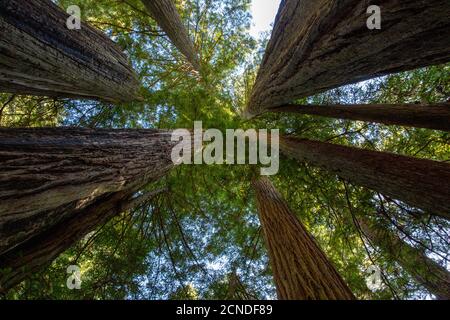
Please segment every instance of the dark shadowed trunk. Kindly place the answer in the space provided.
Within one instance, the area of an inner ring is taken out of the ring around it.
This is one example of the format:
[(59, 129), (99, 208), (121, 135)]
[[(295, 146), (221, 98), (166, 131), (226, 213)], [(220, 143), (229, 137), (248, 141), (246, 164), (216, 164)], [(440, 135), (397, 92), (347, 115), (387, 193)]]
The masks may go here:
[(38, 129), (0, 129), (0, 254), (13, 248), (33, 236), (69, 217), (74, 211), (82, 208), (96, 201), (98, 197), (115, 192), (134, 190), (165, 175), (174, 165), (171, 159), (171, 150), (176, 142), (171, 142), (171, 132), (152, 130), (120, 130), (65, 128), (42, 128)]
[(122, 213), (137, 207), (142, 204), (150, 200), (161, 191), (152, 192), (144, 194), (136, 198), (133, 198), (133, 192), (127, 191), (110, 194), (100, 197), (93, 203), (84, 209), (78, 210), (74, 213), (73, 217), (56, 225), (38, 236), (22, 244), (13, 250), (5, 254), (0, 256), (0, 294), (4, 294), (10, 289), (32, 275), (46, 268), (62, 253), (98, 227), (104, 224), (114, 217)]
[(200, 70), (198, 55), (193, 43), (189, 37), (188, 33), (178, 12), (173, 0), (142, 0), (147, 9), (152, 16), (174, 44), (198, 72)]
[(439, 299), (450, 300), (450, 273), (444, 268), (431, 259), (426, 256), (426, 254), (406, 243), (390, 230), (376, 226), (375, 224), (364, 218), (357, 218), (363, 232), (372, 243), (382, 249), (385, 254), (399, 263), (405, 271), (407, 271), (418, 283), (422, 285), (431, 293)]
[(355, 120), (379, 123), (390, 125), (397, 125), (411, 127), (424, 128), (447, 131), (450, 131), (450, 103), (439, 103), (437, 104), (375, 104), (337, 105), (288, 105), (275, 108), (269, 109), (270, 112), (282, 112), (321, 116), (333, 118)]
[(56, 97), (90, 98), (114, 102), (134, 100), (138, 96), (139, 83), (135, 74), (120, 48), (107, 37), (95, 29), (83, 23), (80, 30), (70, 30), (66, 24), (69, 15), (49, 0), (1, 0), (0, 5), (0, 91), (21, 94), (40, 95)]
[[(246, 115), (250, 117), (263, 113), (269, 109), (294, 102), (295, 99), (309, 96), (339, 86), (395, 72), (403, 71), (425, 66), (447, 62), (450, 58), (450, 48), (448, 40), (450, 36), (450, 1), (446, 0), (383, 0), (374, 2), (353, 0), (283, 0), (278, 13), (271, 39), (269, 43), (255, 84)], [(371, 3), (381, 6), (381, 30), (369, 30), (367, 23), (369, 16), (366, 11)]]
[(225, 295), (225, 300), (240, 300), (238, 301), (247, 300), (258, 300), (255, 294), (251, 291), (247, 287), (242, 281), (236, 271), (231, 272), (233, 273), (228, 274), (228, 288), (226, 296)]
[(290, 137), (280, 137), (280, 148), (283, 153), (298, 160), (307, 162), (312, 165), (321, 167), (336, 174), (341, 177), (354, 183), (371, 189), (415, 207), (420, 208), (430, 213), (450, 219), (450, 169), (450, 164), (446, 163), (420, 159), (383, 152), (372, 151), (339, 145)]
[(289, 207), (268, 178), (260, 178), (253, 183), (256, 192), (257, 202), (261, 224), (263, 228), (270, 260), (279, 299), (288, 300), (347, 300), (354, 299), (353, 294), (324, 253), (296, 216), (290, 211)]

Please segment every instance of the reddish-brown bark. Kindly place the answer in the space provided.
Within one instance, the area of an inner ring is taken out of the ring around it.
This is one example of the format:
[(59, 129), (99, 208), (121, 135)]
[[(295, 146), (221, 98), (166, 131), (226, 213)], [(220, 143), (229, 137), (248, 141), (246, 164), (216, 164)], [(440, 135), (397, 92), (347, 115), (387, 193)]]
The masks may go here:
[(268, 178), (260, 178), (253, 183), (256, 194), (260, 220), (264, 233), (268, 252), (279, 299), (288, 300), (353, 300), (354, 296), (344, 281), (313, 238), (308, 232), (297, 217), (293, 214), (282, 197)]
[(0, 5), (0, 91), (21, 94), (38, 95), (58, 97), (90, 98), (114, 102), (135, 100), (138, 96), (139, 82), (127, 59), (120, 48), (107, 37), (97, 30), (82, 22), (80, 30), (70, 30), (66, 24), (69, 15), (50, 0), (1, 0)]
[(142, 0), (142, 1), (151, 15), (156, 21), (174, 44), (198, 72), (200, 69), (199, 60), (198, 55), (193, 43), (190, 38), (174, 3), (173, 0)]
[(404, 202), (433, 214), (450, 219), (450, 168), (450, 164), (446, 163), (403, 156), (385, 152), (378, 152), (311, 140), (288, 137), (280, 137), (280, 150), (286, 155), (296, 159), (327, 170), (351, 182), (379, 192), (385, 195)]
[(269, 109), (270, 112), (293, 113), (309, 115), (314, 115), (333, 118), (355, 120), (370, 122), (380, 123), (388, 125), (397, 125), (411, 127), (424, 128), (447, 131), (450, 131), (450, 103), (439, 103), (435, 104), (366, 104), (344, 105), (288, 105)]
[(165, 175), (174, 165), (171, 159), (171, 152), (175, 142), (171, 142), (171, 133), (166, 131), (148, 130), (122, 130), (63, 128), (41, 128), (37, 129), (0, 129), (0, 253), (7, 251), (72, 215), (74, 211), (82, 208), (96, 201), (98, 197), (111, 193), (134, 190)]
[[(272, 108), (295, 102), (295, 99), (310, 96), (329, 89), (383, 75), (450, 61), (450, 21), (448, 17), (450, 13), (450, 2), (446, 0), (382, 0), (375, 3), (355, 0), (282, 0), (271, 38), (266, 50), (247, 109), (246, 116), (251, 117), (261, 114)], [(367, 9), (372, 3), (381, 6), (381, 30), (369, 30), (366, 23), (368, 18)]]
[(136, 198), (133, 198), (133, 192), (125, 191), (106, 195), (98, 198), (94, 203), (83, 209), (75, 211), (72, 217), (54, 226), (10, 251), (0, 256), (0, 294), (4, 294), (10, 289), (31, 275), (44, 269), (52, 263), (58, 256), (96, 228), (104, 224), (114, 217), (122, 213), (137, 207), (143, 203), (150, 200), (161, 191), (147, 193)]

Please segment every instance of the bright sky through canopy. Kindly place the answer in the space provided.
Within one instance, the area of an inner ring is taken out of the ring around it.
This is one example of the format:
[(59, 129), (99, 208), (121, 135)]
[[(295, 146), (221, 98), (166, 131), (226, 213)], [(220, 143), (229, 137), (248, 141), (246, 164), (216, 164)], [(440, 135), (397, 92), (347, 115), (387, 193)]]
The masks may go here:
[(280, 4), (280, 0), (252, 0), (251, 11), (253, 18), (252, 26), (250, 32), (253, 37), (259, 38), (259, 33), (264, 31), (271, 30), (271, 25), (274, 21)]

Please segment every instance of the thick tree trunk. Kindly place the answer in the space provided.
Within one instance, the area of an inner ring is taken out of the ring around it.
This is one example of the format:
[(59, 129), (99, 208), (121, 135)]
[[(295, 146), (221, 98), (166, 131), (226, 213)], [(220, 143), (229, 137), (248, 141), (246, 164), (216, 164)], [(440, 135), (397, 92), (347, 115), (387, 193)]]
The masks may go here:
[(50, 265), (58, 256), (95, 229), (104, 224), (114, 217), (122, 213), (137, 207), (149, 200), (161, 191), (147, 193), (137, 198), (133, 198), (133, 192), (125, 191), (106, 195), (98, 198), (96, 202), (83, 209), (76, 211), (72, 218), (62, 222), (36, 237), (29, 240), (8, 253), (0, 256), (0, 295), (7, 293), (7, 291), (30, 276), (41, 271)]
[(42, 128), (38, 129), (0, 129), (0, 253), (7, 251), (71, 215), (74, 210), (80, 209), (95, 201), (99, 197), (110, 193), (133, 190), (160, 178), (170, 170), (174, 165), (171, 159), (171, 151), (176, 142), (171, 142), (171, 133), (157, 130), (118, 130), (66, 128)]
[(298, 219), (290, 210), (286, 203), (268, 178), (261, 178), (253, 183), (256, 192), (257, 202), (261, 224), (263, 228), (272, 269), (279, 299), (288, 300), (347, 300), (354, 299), (353, 294), (313, 238)]
[(190, 38), (174, 3), (173, 0), (142, 0), (142, 1), (149, 12), (173, 43), (180, 51), (198, 72), (200, 69), (198, 55), (193, 43)]
[[(448, 39), (450, 38), (450, 2), (446, 0), (384, 0), (378, 1), (338, 0), (283, 0), (278, 13), (271, 39), (268, 45), (253, 91), (246, 114), (247, 117), (256, 116), (272, 108), (291, 103), (296, 99), (309, 96), (336, 87), (395, 72), (403, 71), (450, 61), (450, 48)], [(372, 4), (381, 6), (381, 30), (370, 30), (367, 26), (367, 8)]]
[(411, 246), (402, 240), (392, 232), (386, 229), (382, 229), (376, 226), (364, 218), (359, 218), (358, 221), (363, 232), (372, 243), (382, 249), (386, 254), (399, 263), (405, 271), (407, 271), (418, 283), (422, 285), (431, 293), (439, 299), (450, 300), (450, 272), (435, 262), (418, 249)]
[(21, 94), (40, 95), (56, 97), (90, 98), (114, 102), (134, 100), (138, 96), (139, 83), (135, 74), (120, 48), (102, 33), (83, 23), (80, 30), (70, 30), (65, 23), (70, 16), (49, 0), (0, 0), (0, 91)]
[(275, 108), (269, 109), (270, 112), (282, 112), (321, 116), (334, 118), (355, 120), (380, 123), (388, 125), (397, 125), (411, 127), (424, 128), (447, 131), (450, 131), (450, 103), (439, 103), (437, 104), (377, 104), (369, 105), (365, 104), (347, 105), (288, 105)]
[(450, 219), (450, 164), (398, 155), (384, 152), (371, 151), (339, 145), (290, 137), (280, 137), (280, 148), (283, 153), (298, 160), (307, 162), (312, 165), (321, 167), (336, 174), (341, 177), (354, 183), (374, 190), (415, 207), (420, 208), (430, 213)]

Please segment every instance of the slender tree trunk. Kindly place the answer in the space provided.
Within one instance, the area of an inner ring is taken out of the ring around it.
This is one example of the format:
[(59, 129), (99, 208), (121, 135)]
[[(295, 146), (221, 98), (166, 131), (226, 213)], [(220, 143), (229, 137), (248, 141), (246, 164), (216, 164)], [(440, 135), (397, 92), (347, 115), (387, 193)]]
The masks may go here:
[(371, 151), (339, 145), (290, 137), (280, 137), (280, 150), (288, 156), (323, 168), (334, 173), (343, 178), (357, 184), (379, 192), (392, 198), (406, 202), (410, 205), (424, 210), (428, 212), (450, 220), (450, 164), (398, 155), (384, 152)]
[(191, 40), (179, 14), (173, 0), (142, 0), (142, 1), (149, 12), (173, 43), (180, 51), (198, 72), (200, 69), (198, 55), (193, 43)]
[(313, 238), (298, 219), (290, 210), (286, 203), (268, 178), (261, 178), (253, 183), (256, 192), (257, 202), (261, 224), (263, 228), (279, 299), (288, 300), (347, 300), (354, 299), (353, 294)]
[[(263, 113), (269, 109), (291, 103), (296, 99), (313, 95), (332, 88), (395, 72), (408, 70), (449, 61), (450, 57), (450, 47), (447, 42), (450, 37), (450, 2), (446, 0), (383, 0), (377, 1), (341, 0), (283, 0), (278, 13), (272, 35), (255, 84), (246, 115), (250, 117)], [(381, 30), (370, 30), (367, 26), (367, 21), (370, 16), (367, 11), (370, 4), (379, 5), (381, 9)]]
[(418, 249), (411, 246), (402, 240), (392, 232), (387, 229), (378, 227), (364, 218), (358, 218), (359, 225), (361, 226), (363, 232), (372, 243), (380, 248), (389, 256), (400, 264), (404, 270), (408, 272), (418, 283), (422, 285), (431, 293), (439, 299), (450, 300), (450, 272), (435, 262)]
[(288, 105), (270, 109), (271, 112), (283, 112), (322, 116), (327, 117), (381, 123), (388, 125), (397, 125), (411, 127), (424, 128), (447, 131), (450, 131), (450, 103), (438, 103), (436, 104), (373, 104), (369, 105), (365, 104), (347, 105)]
[(95, 29), (83, 23), (80, 30), (70, 30), (66, 24), (69, 15), (49, 0), (0, 0), (0, 91), (21, 94), (40, 95), (56, 97), (90, 98), (114, 102), (135, 100), (138, 95), (139, 83), (135, 74), (120, 48), (107, 37)]
[(133, 199), (133, 192), (127, 191), (122, 191), (100, 197), (93, 203), (87, 207), (76, 211), (74, 215), (69, 219), (54, 226), (45, 232), (31, 239), (5, 254), (0, 256), (0, 294), (5, 294), (10, 289), (32, 275), (43, 270), (51, 264), (58, 256), (99, 226), (104, 224), (114, 217), (122, 213), (137, 207), (146, 202), (162, 191), (150, 192)]
[(115, 192), (134, 190), (165, 175), (174, 165), (171, 159), (171, 152), (175, 142), (171, 142), (171, 133), (157, 130), (116, 130), (68, 128), (40, 128), (38, 129), (0, 129), (0, 254), (16, 246), (46, 229), (69, 217), (73, 212), (95, 202), (98, 197)]

